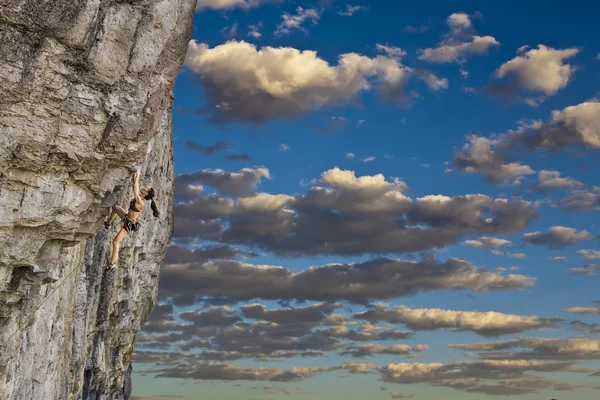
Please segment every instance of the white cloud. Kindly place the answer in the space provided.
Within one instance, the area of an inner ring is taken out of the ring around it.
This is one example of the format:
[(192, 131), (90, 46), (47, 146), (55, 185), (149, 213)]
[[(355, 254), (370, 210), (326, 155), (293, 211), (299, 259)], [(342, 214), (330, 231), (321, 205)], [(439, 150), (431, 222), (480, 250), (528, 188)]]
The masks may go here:
[(480, 237), (476, 240), (467, 240), (463, 243), (472, 247), (487, 249), (492, 248), (509, 247), (513, 246), (512, 242), (508, 241), (509, 240), (493, 237)]
[(290, 118), (331, 105), (343, 105), (352, 101), (360, 92), (373, 90), (386, 99), (405, 102), (404, 88), (411, 81), (423, 80), (430, 89), (440, 88), (444, 80), (403, 65), (397, 57), (381, 54), (373, 58), (354, 53), (341, 54), (337, 65), (330, 65), (313, 51), (308, 50), (302, 51), (289, 47), (264, 47), (260, 49), (248, 42), (232, 40), (213, 48), (193, 40), (188, 45), (185, 65), (199, 77), (207, 92), (208, 101), (207, 112), (214, 113), (213, 120), (220, 122), (248, 121), (258, 123), (271, 119)]
[(567, 257), (563, 256), (555, 256), (550, 258), (550, 261), (561, 262), (568, 262), (568, 261)]
[(538, 172), (538, 184), (536, 188), (541, 191), (551, 191), (559, 189), (574, 189), (581, 188), (584, 184), (569, 177), (564, 178), (560, 176), (562, 174), (558, 171), (542, 170)]
[(380, 309), (371, 310), (361, 313), (355, 314), (353, 318), (369, 320), (369, 322), (384, 321), (391, 323), (401, 323), (413, 330), (434, 330), (451, 329), (459, 331), (471, 331), (478, 334), (488, 336), (497, 336), (505, 334), (522, 332), (531, 329), (536, 329), (554, 326), (558, 322), (554, 319), (542, 318), (535, 316), (523, 316), (490, 312), (474, 312), (433, 309), (412, 309), (402, 306), (390, 310)]
[(408, 186), (403, 182), (398, 179), (395, 179), (391, 182), (387, 182), (383, 174), (379, 174), (371, 176), (367, 175), (366, 176), (356, 177), (355, 172), (348, 170), (342, 170), (336, 167), (322, 173), (321, 178), (321, 182), (334, 188), (341, 190), (366, 190), (378, 192), (381, 191), (390, 191), (390, 190), (402, 192), (408, 190)]
[(283, 13), (282, 17), (283, 21), (277, 25), (277, 30), (273, 33), (278, 36), (289, 34), (293, 30), (299, 30), (303, 32), (307, 32), (302, 26), (306, 21), (310, 21), (314, 24), (317, 24), (320, 18), (321, 14), (317, 9), (313, 8), (305, 9), (299, 6), (296, 10), (296, 14), (294, 15), (287, 13)]
[(562, 247), (575, 244), (579, 240), (592, 240), (593, 236), (588, 232), (586, 230), (578, 231), (574, 228), (559, 226), (553, 226), (545, 232), (538, 231), (524, 234), (522, 240), (535, 245), (546, 245), (552, 248), (555, 247)]
[(514, 258), (518, 259), (522, 259), (527, 258), (527, 255), (523, 253), (509, 253), (508, 256)]
[(399, 60), (404, 56), (407, 54), (406, 51), (398, 47), (394, 46), (384, 45), (377, 43), (376, 46), (376, 50), (381, 53), (383, 53), (387, 55), (392, 58), (398, 59)]
[(562, 310), (565, 312), (581, 314), (598, 315), (600, 314), (600, 308), (596, 307), (574, 307), (572, 308), (568, 308)]
[(450, 28), (450, 32), (447, 34), (445, 39), (435, 48), (428, 48), (420, 50), (419, 59), (430, 62), (439, 63), (448, 63), (462, 60), (471, 55), (479, 55), (486, 54), (490, 47), (501, 44), (492, 36), (476, 36), (470, 16), (464, 13), (454, 13), (448, 17), (446, 22)]
[(578, 250), (576, 253), (580, 254), (584, 259), (589, 260), (600, 260), (600, 250), (582, 249), (583, 250)]
[(548, 96), (554, 95), (559, 90), (565, 87), (575, 71), (574, 67), (564, 61), (574, 56), (579, 52), (579, 49), (573, 48), (561, 50), (554, 49), (540, 44), (537, 49), (532, 49), (526, 52), (526, 48), (520, 48), (518, 52), (520, 55), (500, 66), (495, 73), (497, 78), (509, 77), (513, 78), (515, 83), (522, 88), (534, 91), (540, 91)]
[(523, 165), (519, 162), (508, 162), (496, 151), (496, 147), (501, 143), (502, 137), (498, 139), (493, 139), (472, 135), (466, 136), (467, 142), (455, 157), (454, 164), (460, 171), (470, 174), (483, 174), (491, 183), (506, 183), (512, 180), (517, 180), (527, 175), (535, 174), (535, 172), (529, 165)]
[(245, 212), (254, 211), (265, 212), (277, 210), (292, 202), (295, 199), (291, 196), (281, 194), (275, 195), (267, 193), (258, 193), (251, 197), (239, 198), (236, 203), (234, 211)]
[(260, 28), (262, 28), (262, 23), (258, 23), (260, 24), (250, 24), (248, 27), (249, 33), (248, 31), (248, 36), (252, 37), (256, 39), (260, 39), (262, 36), (262, 35), (259, 31)]
[(376, 158), (372, 156), (367, 157), (363, 158), (362, 157), (361, 162), (365, 163), (375, 160)]
[(345, 8), (342, 10), (338, 11), (338, 15), (345, 16), (353, 16), (356, 12), (360, 11), (364, 11), (368, 9), (368, 7), (367, 6), (359, 5), (355, 5), (345, 4)]
[[(518, 182), (526, 176), (536, 174), (533, 169), (517, 160), (531, 150), (539, 150), (546, 149), (555, 150), (574, 145), (584, 146), (590, 149), (600, 149), (600, 102), (596, 99), (591, 99), (585, 102), (559, 110), (554, 110), (548, 123), (537, 120), (531, 121), (520, 121), (518, 128), (503, 134), (494, 134), (489, 137), (466, 135), (467, 142), (455, 156), (452, 165), (460, 172), (483, 174), (490, 183), (507, 183), (511, 180)], [(580, 190), (560, 200), (559, 205), (568, 208), (593, 209), (598, 208), (600, 201), (600, 195), (591, 192)], [(575, 189), (582, 187), (580, 183), (570, 178), (562, 178), (558, 172), (545, 170), (539, 173), (540, 189), (547, 190), (564, 187)]]
[(354, 159), (355, 158), (355, 154), (353, 153), (347, 153), (346, 156), (346, 158), (350, 159)]
[[(556, 360), (600, 359), (600, 340), (596, 339), (578, 338), (569, 338), (565, 339), (551, 338), (518, 338), (513, 340), (481, 343), (450, 345), (447, 347), (456, 349), (476, 351), (484, 351), (479, 356), (488, 360), (495, 359), (499, 361), (518, 360), (533, 360), (537, 359)], [(502, 351), (510, 349), (531, 349), (531, 351), (513, 352), (508, 352)]]
[(286, 144), (280, 144), (278, 148), (279, 151), (282, 152), (286, 152), (290, 150), (290, 146), (289, 146)]
[(208, 9), (219, 10), (226, 10), (238, 8), (246, 10), (258, 7), (264, 4), (272, 2), (271, 0), (198, 0), (196, 6), (196, 10), (200, 11)]
[(551, 113), (551, 122), (548, 127), (547, 132), (543, 132), (542, 144), (547, 146), (574, 143), (582, 144), (593, 149), (600, 149), (600, 102), (596, 99), (592, 99), (574, 106), (569, 106), (561, 110), (556, 110)]
[(568, 270), (571, 274), (584, 275), (588, 276), (597, 275), (600, 273), (600, 265), (596, 264), (588, 264), (581, 267), (571, 268)]

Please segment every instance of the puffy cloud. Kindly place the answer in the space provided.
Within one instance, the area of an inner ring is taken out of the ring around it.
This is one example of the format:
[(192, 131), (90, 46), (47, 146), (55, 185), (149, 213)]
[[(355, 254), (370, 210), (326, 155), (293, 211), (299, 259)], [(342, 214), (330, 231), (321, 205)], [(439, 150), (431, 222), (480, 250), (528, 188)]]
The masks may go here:
[[(425, 223), (435, 227), (449, 227), (475, 231), (494, 232), (499, 233), (517, 231), (523, 228), (535, 215), (528, 203), (521, 201), (509, 201), (505, 199), (493, 199), (487, 196), (478, 194), (471, 194), (452, 198), (440, 195), (430, 195), (419, 198), (415, 201), (414, 206), (407, 215), (409, 220), (414, 223)], [(489, 212), (494, 213), (486, 219), (485, 214)]]
[(187, 201), (196, 197), (203, 190), (196, 189), (193, 184), (199, 183), (216, 189), (224, 195), (233, 196), (250, 196), (262, 178), (271, 179), (271, 177), (268, 169), (263, 167), (256, 167), (252, 168), (244, 168), (238, 172), (229, 172), (219, 169), (213, 170), (207, 169), (176, 176), (175, 187), (175, 197), (177, 202)]
[(470, 42), (457, 43), (455, 44), (443, 45), (437, 48), (428, 48), (424, 49), (419, 57), (419, 59), (430, 62), (443, 63), (453, 62), (471, 55), (478, 55), (487, 54), (489, 48), (501, 44), (496, 39), (491, 36), (474, 36)]
[(322, 173), (320, 183), (325, 186), (316, 186), (311, 189), (304, 198), (298, 199), (295, 206), (301, 209), (304, 207), (336, 209), (344, 213), (374, 214), (381, 213), (401, 213), (407, 210), (413, 201), (402, 193), (408, 189), (405, 183), (396, 178), (392, 182), (388, 182), (382, 174), (371, 176), (362, 176), (357, 178), (353, 171), (342, 170), (337, 167)]
[(159, 366), (139, 371), (144, 374), (151, 374), (156, 378), (171, 378), (200, 380), (243, 381), (295, 382), (302, 381), (315, 375), (327, 372), (341, 370), (356, 374), (364, 374), (374, 365), (369, 363), (345, 363), (335, 366), (307, 367), (293, 367), (287, 370), (280, 368), (252, 367), (245, 367), (227, 363), (219, 363), (199, 361), (189, 357), (187, 361), (175, 365)]
[(357, 342), (361, 342), (385, 340), (402, 340), (410, 338), (415, 333), (411, 331), (402, 331), (376, 326), (369, 323), (361, 323), (357, 329), (350, 329), (345, 325), (340, 325), (325, 329), (318, 329), (316, 332), (321, 335), (341, 339), (345, 339)]
[(196, 10), (201, 11), (208, 9), (219, 10), (225, 10), (238, 8), (246, 10), (253, 8), (259, 7), (263, 4), (274, 2), (274, 0), (198, 0), (196, 6)]
[(413, 352), (425, 351), (429, 349), (427, 345), (420, 345), (412, 346), (404, 344), (397, 344), (386, 347), (378, 344), (362, 344), (358, 345), (351, 345), (345, 348), (344, 351), (340, 352), (341, 355), (348, 355), (359, 358), (373, 355), (374, 354), (403, 355), (407, 355)]
[(576, 105), (567, 107), (562, 110), (554, 110), (551, 114), (551, 120), (549, 124), (544, 125), (533, 139), (533, 143), (538, 147), (553, 149), (561, 148), (571, 144), (581, 145), (591, 149), (600, 150), (600, 102), (596, 99), (592, 99)]
[(469, 361), (446, 364), (434, 363), (429, 364), (421, 363), (406, 363), (392, 364), (378, 368), (382, 376), (383, 381), (403, 384), (426, 383), (436, 386), (442, 386), (473, 393), (482, 393), (492, 395), (519, 395), (536, 393), (543, 389), (566, 390), (572, 390), (585, 385), (574, 385), (553, 381), (544, 377), (526, 374), (530, 371), (539, 372), (589, 372), (590, 369), (581, 368), (570, 362), (546, 362), (523, 360), (483, 360), (481, 361)]
[(600, 193), (590, 191), (582, 190), (577, 190), (562, 198), (558, 201), (558, 205), (563, 208), (569, 210), (596, 210), (600, 209)]
[[(455, 345), (448, 345), (449, 348), (480, 352), (478, 356), (483, 359), (512, 360), (579, 360), (600, 359), (600, 340), (596, 339), (574, 338), (563, 339), (553, 338), (521, 338), (513, 340), (493, 342)], [(528, 349), (531, 351), (511, 352), (504, 351), (512, 349)]]
[(234, 208), (234, 212), (242, 213), (249, 212), (263, 212), (276, 211), (281, 209), (293, 202), (294, 200), (293, 196), (283, 195), (274, 195), (267, 193), (256, 193), (254, 196), (241, 198), (237, 200)]
[(490, 312), (471, 312), (436, 309), (410, 309), (403, 306), (388, 310), (379, 308), (354, 315), (354, 318), (367, 320), (371, 322), (383, 321), (396, 324), (401, 323), (413, 330), (436, 330), (449, 329), (459, 331), (470, 331), (485, 336), (496, 336), (513, 333), (519, 333), (527, 330), (544, 328), (553, 326), (561, 320), (529, 316), (523, 316)]
[(238, 380), (255, 381), (265, 381), (284, 382), (301, 381), (315, 374), (325, 372), (329, 368), (293, 368), (290, 370), (284, 370), (280, 368), (268, 368), (262, 367), (258, 368), (237, 366), (232, 364), (208, 363), (197, 363), (193, 364), (182, 364), (172, 367), (156, 368), (145, 372), (147, 373), (152, 372), (156, 378), (173, 378), (203, 380), (221, 380), (234, 381)]
[(539, 44), (537, 49), (532, 49), (528, 51), (526, 46), (519, 49), (518, 56), (500, 66), (495, 73), (496, 77), (501, 78), (507, 77), (517, 86), (529, 90), (542, 92), (545, 96), (553, 96), (559, 89), (565, 88), (576, 69), (564, 61), (578, 54), (579, 49), (574, 48), (559, 50)]
[(342, 303), (318, 303), (313, 305), (305, 307), (298, 307), (275, 310), (268, 310), (267, 307), (261, 304), (251, 304), (242, 306), (241, 310), (244, 317), (271, 322), (278, 324), (305, 325), (307, 326), (330, 325), (338, 325), (346, 320), (341, 315), (333, 316), (330, 314), (336, 309), (342, 307)]
[(430, 62), (439, 63), (448, 63), (463, 60), (469, 56), (487, 54), (489, 49), (494, 46), (499, 46), (500, 43), (492, 36), (480, 36), (476, 35), (470, 16), (464, 13), (454, 13), (445, 20), (450, 29), (445, 39), (435, 48), (427, 48), (420, 51), (419, 59)]
[(578, 231), (574, 228), (559, 226), (553, 226), (545, 232), (536, 231), (536, 232), (527, 233), (520, 238), (526, 242), (536, 245), (545, 245), (551, 248), (563, 248), (563, 247), (576, 244), (578, 240), (592, 240), (593, 236), (588, 232), (586, 230)]
[(480, 237), (475, 240), (467, 240), (463, 243), (472, 247), (487, 249), (491, 248), (512, 247), (513, 245), (511, 241), (504, 239), (493, 237)]
[[(387, 181), (382, 174), (357, 177), (354, 172), (334, 168), (323, 173), (320, 180), (311, 182), (314, 186), (306, 193), (294, 196), (251, 193), (261, 176), (268, 176), (268, 169), (248, 169), (245, 174), (201, 171), (178, 178), (176, 185), (176, 201), (179, 193), (189, 202), (175, 207), (175, 237), (205, 239), (255, 247), (281, 255), (325, 254), (355, 255), (368, 253), (403, 252), (417, 252), (456, 243), (458, 239), (469, 233), (490, 234), (510, 233), (521, 230), (537, 217), (537, 210), (532, 204), (518, 199), (494, 199), (484, 195), (474, 194), (452, 198), (440, 195), (426, 196), (413, 200), (404, 194), (408, 187), (398, 177)], [(191, 184), (199, 179), (203, 184), (217, 186), (221, 190), (247, 196), (234, 200), (213, 195), (208, 196)]]
[[(490, 183), (505, 183), (512, 180), (518, 181), (524, 177), (536, 173), (529, 166), (521, 164), (519, 159), (523, 154), (532, 150), (555, 150), (572, 145), (576, 145), (594, 149), (600, 149), (600, 102), (596, 99), (592, 99), (585, 102), (559, 110), (553, 111), (549, 122), (544, 124), (540, 121), (520, 122), (518, 129), (510, 131), (504, 134), (496, 134), (488, 138), (472, 135), (466, 135), (467, 142), (455, 156), (451, 166), (464, 173), (472, 173), (483, 174)], [(560, 202), (562, 206), (573, 208), (597, 208), (599, 200), (593, 193), (580, 192), (573, 196), (569, 196)], [(579, 187), (578, 183), (568, 178), (561, 178), (551, 171), (546, 171), (541, 175), (550, 180), (546, 183), (549, 187), (556, 186)]]
[[(302, 51), (289, 47), (264, 47), (259, 50), (255, 45), (242, 41), (229, 41), (212, 49), (203, 43), (198, 43), (192, 40), (189, 44), (185, 65), (198, 76), (207, 92), (208, 102), (207, 112), (212, 113), (211, 121), (218, 123), (239, 122), (251, 122), (259, 124), (271, 119), (293, 118), (329, 105), (338, 105), (350, 103), (360, 92), (370, 90), (374, 87), (381, 96), (392, 100), (405, 101), (404, 88), (411, 80), (420, 78), (415, 70), (403, 65), (398, 58), (380, 54), (373, 58), (354, 53), (347, 53), (339, 56), (338, 65), (330, 65), (313, 51)], [(429, 78), (424, 81), (432, 88), (441, 88), (441, 83)]]
[(472, 135), (466, 135), (467, 142), (460, 151), (456, 154), (452, 164), (455, 168), (464, 173), (473, 174), (480, 174), (484, 175), (487, 181), (495, 184), (508, 182), (512, 180), (519, 179), (525, 176), (535, 174), (535, 172), (529, 165), (523, 165), (519, 162), (513, 161), (509, 161), (507, 156), (501, 151), (497, 151), (497, 147), (502, 148), (504, 143), (509, 141), (509, 139), (520, 134), (532, 126), (526, 125), (520, 127), (518, 130), (512, 131), (505, 135), (493, 139)]
[(161, 272), (161, 297), (175, 297), (191, 295), (211, 297), (224, 297), (237, 300), (247, 300), (259, 298), (272, 300), (287, 299), (325, 301), (336, 301), (345, 300), (362, 303), (371, 299), (388, 299), (441, 289), (469, 289), (477, 291), (522, 289), (533, 285), (534, 279), (521, 275), (510, 274), (505, 276), (500, 272), (488, 272), (460, 259), (450, 259), (442, 263), (435, 260), (411, 261), (391, 260), (383, 258), (356, 264), (329, 264), (297, 272), (293, 272), (286, 268), (277, 266), (253, 265), (231, 260), (217, 260), (199, 264), (180, 264), (164, 266)]
[(573, 179), (569, 177), (564, 178), (560, 176), (560, 172), (556, 171), (544, 170), (538, 171), (538, 183), (536, 189), (540, 191), (547, 192), (560, 189), (575, 189), (580, 188), (584, 185), (582, 183)]
[(573, 307), (571, 308), (567, 308), (562, 310), (565, 312), (581, 314), (586, 314), (595, 315), (600, 314), (600, 308), (596, 307)]
[(570, 268), (568, 271), (572, 274), (584, 275), (589, 276), (596, 275), (600, 273), (600, 265), (596, 264), (588, 264), (581, 267)]
[(594, 324), (589, 324), (582, 321), (576, 320), (570, 322), (570, 327), (575, 330), (579, 332), (584, 332), (590, 334), (600, 334), (600, 324), (592, 323)]
[(187, 311), (179, 315), (183, 320), (192, 322), (197, 326), (229, 326), (235, 324), (241, 320), (239, 316), (235, 315), (235, 309), (225, 306), (220, 306), (198, 311)]
[(586, 249), (588, 250), (582, 249), (584, 250), (579, 250), (575, 252), (579, 254), (585, 259), (588, 260), (600, 260), (600, 250), (596, 250)]
[(182, 246), (177, 244), (170, 244), (167, 248), (167, 250), (164, 261), (165, 264), (178, 264), (194, 262), (197, 263), (203, 263), (212, 259), (231, 259), (241, 257), (245, 259), (258, 257), (258, 254), (250, 252), (246, 252), (230, 245), (221, 245), (203, 246), (191, 248)]
[[(193, 202), (177, 205), (174, 209), (174, 214), (178, 220), (175, 223), (175, 232), (177, 236), (182, 236), (179, 227), (182, 221), (185, 223), (186, 219), (215, 219), (232, 213), (234, 208), (234, 201), (230, 199), (220, 197), (216, 195), (199, 195)], [(205, 232), (204, 226), (200, 225), (196, 227), (202, 231)]]
[(277, 25), (277, 28), (274, 34), (277, 36), (280, 36), (288, 34), (293, 30), (299, 30), (305, 32), (307, 31), (302, 27), (305, 21), (309, 20), (315, 25), (319, 20), (321, 15), (320, 11), (314, 8), (305, 9), (299, 6), (296, 10), (295, 16), (286, 12), (282, 14), (283, 21)]

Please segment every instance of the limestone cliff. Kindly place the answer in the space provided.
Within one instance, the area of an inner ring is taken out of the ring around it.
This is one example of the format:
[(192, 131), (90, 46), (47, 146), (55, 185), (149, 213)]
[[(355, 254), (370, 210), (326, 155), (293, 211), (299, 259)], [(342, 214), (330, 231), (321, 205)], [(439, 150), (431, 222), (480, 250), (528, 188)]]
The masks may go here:
[[(159, 269), (171, 235), (174, 178), (171, 121), (172, 89), (190, 37), (195, 0), (0, 0), (0, 347), (0, 399), (22, 400), (43, 399), (128, 399), (131, 391), (131, 358), (136, 334), (153, 308), (157, 297)], [(105, 273), (111, 240), (120, 228), (116, 222), (109, 232), (101, 226), (114, 202), (126, 207), (132, 197), (131, 176), (126, 168), (133, 164), (142, 165), (141, 185), (156, 188), (162, 220), (153, 219), (149, 204), (140, 217), (142, 247), (136, 247), (136, 237), (128, 237), (121, 245), (119, 269)]]

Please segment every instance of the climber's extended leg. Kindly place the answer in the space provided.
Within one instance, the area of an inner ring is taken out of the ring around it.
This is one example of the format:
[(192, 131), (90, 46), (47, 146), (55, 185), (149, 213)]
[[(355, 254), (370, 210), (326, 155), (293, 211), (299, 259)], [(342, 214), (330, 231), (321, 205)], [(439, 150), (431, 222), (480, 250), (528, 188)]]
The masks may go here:
[(121, 219), (125, 217), (127, 213), (124, 209), (117, 205), (113, 205), (111, 209), (111, 213), (108, 219), (104, 223), (105, 229), (109, 229), (112, 223), (116, 217), (117, 216)]
[(106, 270), (108, 270), (116, 268), (116, 264), (118, 260), (119, 246), (121, 241), (128, 235), (128, 231), (124, 228), (122, 228), (113, 240), (112, 245), (110, 261), (109, 265)]

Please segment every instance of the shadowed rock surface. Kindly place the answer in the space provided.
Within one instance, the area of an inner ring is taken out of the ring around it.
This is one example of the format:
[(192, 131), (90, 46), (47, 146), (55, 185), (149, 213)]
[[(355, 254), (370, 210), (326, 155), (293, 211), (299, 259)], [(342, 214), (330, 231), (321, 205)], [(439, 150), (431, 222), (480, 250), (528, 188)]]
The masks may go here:
[[(0, 399), (22, 400), (43, 399), (128, 399), (131, 391), (131, 358), (136, 334), (154, 307), (157, 296), (159, 271), (172, 231), (173, 185), (174, 181), (171, 112), (173, 85), (184, 59), (196, 0), (0, 0), (0, 345)], [(112, 239), (120, 228), (118, 219), (107, 232), (101, 224), (115, 202), (125, 207), (133, 196), (131, 175), (127, 168), (133, 164), (141, 165), (141, 186), (155, 187), (162, 220), (154, 219), (148, 203), (140, 217), (142, 231), (122, 241), (118, 269), (105, 273)], [(136, 239), (141, 239), (145, 246), (136, 248)]]

